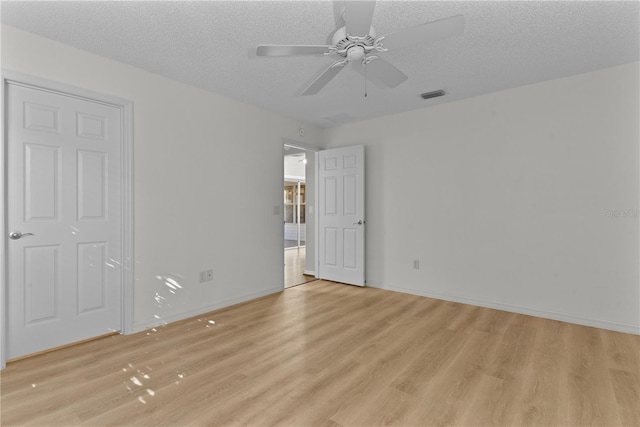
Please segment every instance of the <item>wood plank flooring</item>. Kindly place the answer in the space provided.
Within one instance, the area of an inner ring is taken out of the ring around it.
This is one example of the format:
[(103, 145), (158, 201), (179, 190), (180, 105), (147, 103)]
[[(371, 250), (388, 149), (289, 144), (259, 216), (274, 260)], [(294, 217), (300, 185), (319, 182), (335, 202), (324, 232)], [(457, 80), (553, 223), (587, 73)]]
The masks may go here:
[(315, 281), (263, 298), (134, 335), (114, 336), (11, 363), (1, 374), (1, 425), (224, 426), (367, 426), (392, 425), (605, 426), (640, 426), (640, 336), (625, 334), (393, 292)]

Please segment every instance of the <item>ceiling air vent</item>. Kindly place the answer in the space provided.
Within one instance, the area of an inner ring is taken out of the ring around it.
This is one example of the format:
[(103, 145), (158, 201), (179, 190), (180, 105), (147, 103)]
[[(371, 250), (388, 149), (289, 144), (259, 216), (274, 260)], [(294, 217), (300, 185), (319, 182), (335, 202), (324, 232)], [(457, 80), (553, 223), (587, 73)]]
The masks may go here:
[(341, 113), (326, 117), (325, 116), (325, 120), (329, 121), (335, 124), (341, 125), (355, 120), (355, 117), (349, 115), (345, 113)]
[(442, 96), (445, 95), (445, 91), (443, 90), (438, 90), (434, 91), (423, 93), (419, 96), (423, 99), (429, 99)]

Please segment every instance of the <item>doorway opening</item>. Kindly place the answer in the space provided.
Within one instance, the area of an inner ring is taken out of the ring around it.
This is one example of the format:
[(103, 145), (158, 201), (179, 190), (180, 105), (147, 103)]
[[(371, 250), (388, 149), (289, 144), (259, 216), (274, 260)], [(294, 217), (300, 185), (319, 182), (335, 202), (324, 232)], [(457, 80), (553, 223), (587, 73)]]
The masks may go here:
[(284, 286), (286, 288), (306, 283), (315, 279), (315, 273), (313, 255), (313, 249), (309, 250), (315, 243), (314, 238), (313, 221), (309, 221), (313, 216), (313, 185), (315, 174), (315, 153), (300, 147), (284, 144), (284, 172), (283, 195), (284, 230), (284, 252), (285, 270), (284, 277), (285, 281)]

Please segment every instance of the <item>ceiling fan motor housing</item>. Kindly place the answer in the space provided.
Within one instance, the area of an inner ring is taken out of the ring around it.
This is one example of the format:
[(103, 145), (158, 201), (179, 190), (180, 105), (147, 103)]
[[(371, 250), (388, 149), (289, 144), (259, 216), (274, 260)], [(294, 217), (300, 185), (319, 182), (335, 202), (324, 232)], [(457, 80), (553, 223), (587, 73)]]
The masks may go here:
[(375, 28), (371, 26), (368, 34), (364, 36), (354, 36), (347, 34), (345, 26), (340, 28), (333, 34), (332, 41), (337, 51), (335, 52), (340, 56), (346, 58), (350, 61), (362, 60), (366, 53), (370, 52), (375, 47), (375, 37), (376, 33)]

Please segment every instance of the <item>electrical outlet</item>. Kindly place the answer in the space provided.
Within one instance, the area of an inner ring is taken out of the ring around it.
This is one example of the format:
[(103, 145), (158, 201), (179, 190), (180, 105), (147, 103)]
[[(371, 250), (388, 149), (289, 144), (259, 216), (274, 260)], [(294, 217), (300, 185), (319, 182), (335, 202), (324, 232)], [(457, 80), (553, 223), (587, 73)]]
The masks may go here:
[(200, 279), (200, 283), (202, 283), (206, 282), (207, 278), (207, 274), (206, 271), (200, 271), (199, 275)]
[(210, 269), (206, 271), (206, 280), (208, 281), (212, 281), (213, 279), (213, 271), (214, 270)]
[(413, 269), (419, 270), (420, 268), (420, 261), (416, 259), (414, 259), (413, 262)]

